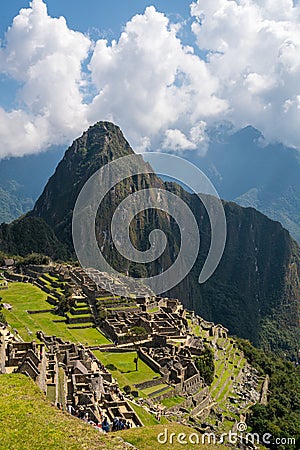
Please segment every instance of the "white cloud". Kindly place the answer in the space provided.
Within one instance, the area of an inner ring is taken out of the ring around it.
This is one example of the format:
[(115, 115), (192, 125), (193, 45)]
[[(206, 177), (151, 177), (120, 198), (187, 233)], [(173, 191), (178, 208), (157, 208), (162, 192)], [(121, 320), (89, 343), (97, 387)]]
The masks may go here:
[[(99, 40), (96, 44), (90, 65), (93, 80), (99, 91), (91, 106), (90, 117), (95, 121), (99, 116), (99, 112), (105, 117), (121, 124), (133, 145), (138, 147), (146, 138), (151, 140), (151, 146), (160, 146), (162, 137), (167, 129), (180, 127), (181, 132), (190, 132), (191, 128), (207, 118), (215, 116), (226, 109), (226, 103), (215, 95), (218, 82), (208, 71), (205, 62), (195, 55), (190, 47), (183, 46), (177, 35), (178, 27), (171, 27), (167, 18), (162, 14), (157, 12), (154, 7), (148, 7), (143, 15), (137, 15), (128, 23), (118, 42), (114, 41), (110, 46), (105, 40)], [(187, 143), (183, 143), (181, 138), (182, 145), (186, 147)], [(177, 149), (178, 139), (174, 148)]]
[(184, 133), (177, 129), (168, 129), (165, 133), (165, 138), (163, 142), (162, 147), (164, 149), (172, 149), (180, 151), (194, 149), (196, 149), (196, 144), (188, 139)]
[(188, 138), (181, 130), (177, 129), (167, 129), (165, 132), (165, 137), (162, 143), (162, 148), (165, 150), (172, 150), (176, 151), (181, 152), (188, 150), (197, 150), (198, 154), (203, 154), (206, 152), (208, 143), (208, 137), (206, 133), (207, 124), (202, 121), (195, 126), (191, 128)]
[[(216, 116), (227, 108), (226, 102), (214, 95), (219, 83), (209, 72), (204, 61), (194, 54), (191, 47), (183, 46), (177, 35), (180, 28), (179, 24), (171, 24), (164, 14), (157, 12), (154, 7), (148, 7), (143, 15), (137, 15), (128, 22), (118, 41), (110, 43), (102, 39), (93, 44), (85, 35), (68, 29), (64, 18), (55, 19), (48, 16), (46, 6), (41, 0), (34, 0), (29, 8), (21, 10), (6, 35), (6, 45), (0, 50), (0, 63), (2, 71), (22, 83), (22, 87), (18, 95), (19, 109), (11, 112), (0, 111), (4, 122), (8, 127), (0, 127), (0, 139), (7, 144), (2, 146), (1, 154), (19, 154), (36, 151), (52, 143), (66, 142), (74, 138), (89, 125), (99, 120), (113, 120), (121, 126), (134, 148), (143, 150), (161, 146), (167, 129), (177, 128), (188, 134), (208, 118)], [(91, 49), (92, 55), (89, 65), (91, 80), (82, 71), (82, 63), (88, 61), (88, 54)], [(85, 83), (85, 89), (95, 93), (90, 104), (85, 104), (82, 89)], [(13, 118), (17, 118), (13, 136), (9, 136), (13, 126)], [(23, 139), (24, 129), (30, 130)], [(19, 137), (20, 143), (15, 143)]]
[(184, 46), (180, 38), (180, 24), (174, 24), (162, 13), (157, 12), (152, 5), (142, 14), (134, 16), (126, 25), (119, 39), (110, 43), (102, 38), (93, 43), (87, 35), (69, 29), (64, 18), (53, 18), (48, 15), (46, 6), (42, 0), (33, 0), (29, 8), (22, 9), (7, 32), (5, 41), (0, 49), (0, 71), (19, 82), (20, 86), (16, 99), (17, 108), (7, 111), (0, 107), (0, 156), (17, 155), (39, 151), (52, 144), (67, 144), (93, 123), (99, 120), (111, 120), (120, 125), (133, 147), (138, 151), (164, 148), (171, 151), (196, 150), (204, 153), (207, 146), (206, 128), (218, 121), (231, 121), (237, 128), (249, 124), (260, 129), (269, 140), (277, 140), (300, 148), (299, 109), (300, 87), (300, 6), (294, 6), (292, 0), (200, 0), (191, 5), (192, 29), (199, 48), (207, 50), (207, 60), (201, 59), (191, 46)]
[(1, 72), (5, 73), (21, 83), (17, 98), (19, 105), (19, 109), (7, 112), (2, 109), (0, 113), (1, 118), (0, 133), (1, 146), (0, 150), (1, 156), (14, 155), (20, 155), (37, 151), (53, 144), (65, 143), (74, 137), (74, 133), (81, 133), (83, 127), (88, 127), (86, 106), (83, 102), (83, 94), (81, 88), (83, 77), (81, 66), (82, 62), (87, 58), (91, 42), (82, 34), (69, 29), (64, 18), (55, 19), (48, 16), (46, 5), (40, 0), (34, 0), (31, 4), (31, 8), (22, 9), (7, 32), (5, 46), (0, 49), (0, 62)]
[(226, 99), (230, 104), (230, 111), (227, 117), (238, 127), (250, 124), (260, 129), (268, 140), (277, 140), (300, 148), (300, 112), (297, 108), (297, 97), (300, 93), (300, 7), (294, 5), (292, 0), (199, 0), (191, 5), (191, 12), (196, 20), (192, 26), (199, 47), (208, 50), (208, 65), (211, 71), (219, 80), (218, 95)]

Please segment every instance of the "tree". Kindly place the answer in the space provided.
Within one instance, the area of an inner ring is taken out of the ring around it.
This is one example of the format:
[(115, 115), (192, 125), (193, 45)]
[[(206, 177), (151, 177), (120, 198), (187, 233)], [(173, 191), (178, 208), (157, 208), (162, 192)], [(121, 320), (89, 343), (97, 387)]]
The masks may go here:
[(98, 310), (98, 315), (99, 319), (101, 322), (105, 320), (107, 317), (107, 309), (105, 308), (100, 307)]
[(6, 324), (6, 320), (3, 313), (2, 308), (3, 308), (2, 303), (2, 297), (0, 297), (0, 323)]
[(205, 345), (204, 348), (203, 352), (196, 360), (196, 366), (198, 369), (202, 377), (207, 385), (211, 385), (213, 381), (214, 377), (215, 366), (214, 365), (214, 354), (212, 350), (209, 346)]
[(146, 329), (140, 326), (134, 326), (127, 332), (127, 336), (131, 342), (133, 342), (135, 347), (136, 353), (136, 357), (134, 361), (136, 365), (136, 371), (138, 371), (138, 343), (141, 339), (141, 337), (147, 334)]
[(51, 261), (50, 257), (47, 256), (42, 254), (36, 253), (31, 253), (33, 254), (26, 255), (19, 264), (22, 265), (48, 265), (52, 262)]

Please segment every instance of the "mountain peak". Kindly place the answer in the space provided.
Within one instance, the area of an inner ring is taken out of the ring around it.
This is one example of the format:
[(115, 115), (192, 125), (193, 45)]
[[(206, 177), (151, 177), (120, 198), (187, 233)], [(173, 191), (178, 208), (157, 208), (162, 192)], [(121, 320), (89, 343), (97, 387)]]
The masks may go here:
[(108, 161), (133, 153), (133, 151), (124, 136), (120, 128), (112, 122), (104, 121), (99, 121), (88, 128), (88, 130), (83, 133), (82, 136), (76, 139), (67, 151), (65, 155), (67, 157), (76, 154), (84, 158), (82, 159), (91, 157), (94, 159), (97, 154), (106, 154), (108, 158)]
[(79, 137), (72, 144), (65, 153), (63, 158), (56, 168), (55, 172), (49, 180), (42, 194), (37, 201), (33, 211), (33, 215), (44, 218), (52, 227), (56, 223), (64, 224), (66, 217), (73, 209), (77, 197), (81, 189), (87, 180), (99, 169), (113, 160), (134, 153), (119, 127), (112, 123), (101, 121), (92, 126)]

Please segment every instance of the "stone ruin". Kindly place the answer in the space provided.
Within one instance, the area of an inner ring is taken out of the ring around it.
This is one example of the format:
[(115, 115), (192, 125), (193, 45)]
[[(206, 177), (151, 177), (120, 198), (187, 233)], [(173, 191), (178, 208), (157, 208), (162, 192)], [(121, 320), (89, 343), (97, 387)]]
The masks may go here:
[(45, 336), (41, 331), (36, 336), (44, 343), (28, 342), (18, 342), (15, 336), (10, 333), (5, 326), (1, 327), (0, 334), (0, 373), (21, 373), (33, 379), (36, 383), (47, 395), (51, 394), (52, 403), (67, 411), (73, 411), (75, 415), (80, 414), (87, 414), (90, 421), (98, 423), (106, 416), (111, 423), (115, 417), (123, 419), (133, 427), (139, 427), (143, 424), (130, 405), (124, 398), (117, 384), (110, 374), (90, 350), (69, 342), (65, 342), (54, 336)]
[(0, 373), (20, 373), (32, 378), (41, 389), (45, 391), (46, 387), (46, 371), (47, 361), (45, 348), (44, 344), (38, 344), (34, 341), (30, 342), (21, 342), (2, 325), (0, 332)]

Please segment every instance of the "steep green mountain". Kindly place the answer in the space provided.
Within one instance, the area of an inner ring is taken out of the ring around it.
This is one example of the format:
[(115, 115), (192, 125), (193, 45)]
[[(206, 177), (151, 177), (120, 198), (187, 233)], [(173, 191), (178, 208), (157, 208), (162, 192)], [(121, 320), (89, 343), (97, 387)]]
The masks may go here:
[(56, 259), (66, 260), (72, 254), (68, 248), (58, 239), (53, 230), (44, 220), (37, 217), (31, 217), (26, 215), (9, 224), (0, 224), (0, 250), (6, 254), (24, 256), (33, 253), (38, 253), (48, 255)]
[[(168, 245), (162, 256), (154, 263), (145, 265), (133, 264), (119, 255), (112, 242), (110, 228), (111, 218), (116, 207), (128, 194), (147, 187), (163, 187), (181, 197), (193, 211), (201, 233), (201, 248), (198, 259), (189, 275), (168, 294), (180, 298), (188, 308), (193, 309), (207, 319), (222, 323), (229, 328), (230, 333), (249, 339), (257, 345), (276, 350), (296, 359), (300, 340), (299, 326), (300, 322), (300, 248), (283, 227), (252, 208), (243, 208), (233, 203), (224, 203), (228, 229), (228, 235), (224, 256), (214, 275), (203, 285), (198, 285), (198, 277), (210, 246), (210, 223), (204, 207), (196, 195), (192, 195), (175, 183), (163, 183), (159, 177), (147, 174), (128, 178), (108, 193), (98, 212), (96, 227), (98, 242), (109, 261), (119, 270), (141, 276), (148, 274), (153, 275), (169, 267), (176, 258), (180, 247), (180, 232), (174, 221), (165, 213), (151, 209), (137, 215), (132, 222), (130, 234), (133, 244), (141, 250), (147, 249), (149, 232), (157, 228), (164, 231), (168, 239)], [(0, 249), (12, 253), (26, 254), (33, 251), (59, 257), (63, 254), (72, 254), (71, 223), (73, 209), (78, 195), (86, 180), (98, 169), (108, 162), (133, 152), (119, 128), (108, 122), (99, 122), (76, 140), (68, 150), (44, 189), (32, 212), (13, 224), (0, 227)]]

